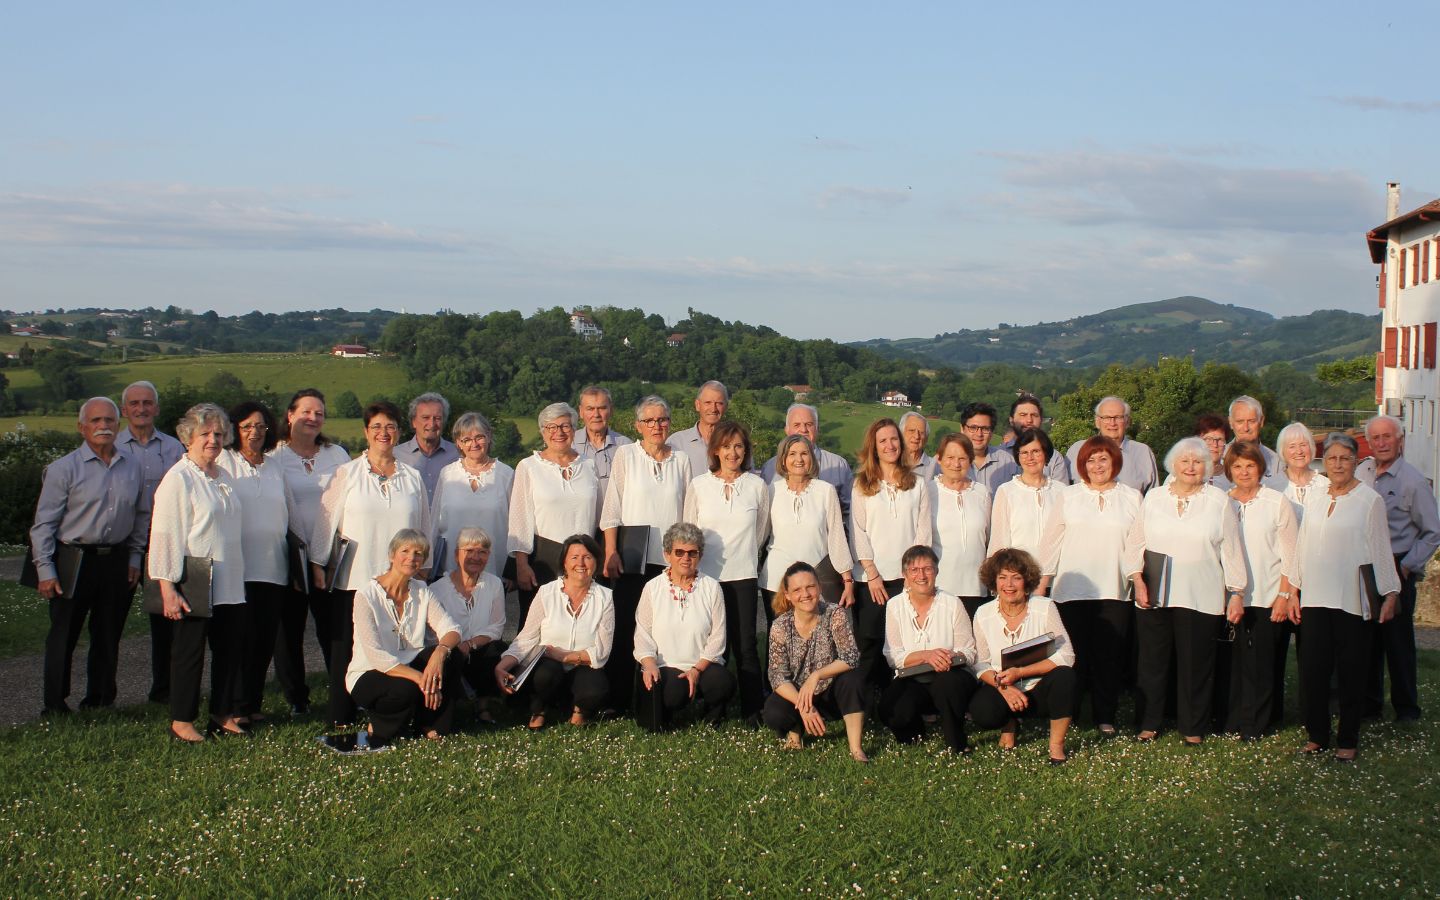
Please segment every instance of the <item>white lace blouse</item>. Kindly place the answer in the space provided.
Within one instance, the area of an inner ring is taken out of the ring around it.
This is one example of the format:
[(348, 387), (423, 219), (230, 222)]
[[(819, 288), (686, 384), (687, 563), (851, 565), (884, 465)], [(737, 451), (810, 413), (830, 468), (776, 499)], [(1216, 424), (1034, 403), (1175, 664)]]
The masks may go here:
[(243, 524), (242, 537), (245, 565), (244, 580), (284, 585), (288, 583), (287, 533), (295, 505), (283, 470), (271, 454), (259, 467), (253, 465), (241, 454), (232, 450), (223, 450), (217, 462), (227, 472), (234, 490), (241, 502)]
[(562, 467), (546, 459), (537, 451), (519, 462), (515, 471), (508, 518), (509, 553), (533, 553), (536, 535), (558, 543), (577, 533), (593, 534), (599, 502), (599, 483), (593, 461), (579, 457), (568, 466)]
[(245, 603), (241, 499), (236, 495), (229, 473), (220, 468), (217, 478), (211, 478), (185, 455), (162, 478), (155, 493), (149, 545), (148, 572), (152, 580), (176, 583), (183, 579), (185, 556), (207, 558), (212, 561), (211, 605), (216, 606)]
[(768, 536), (770, 513), (769, 487), (758, 475), (743, 472), (733, 483), (727, 483), (715, 474), (708, 472), (694, 478), (687, 494), (683, 520), (701, 527), (704, 537), (704, 551), (700, 564), (700, 572), (718, 581), (737, 581), (757, 578), (759, 550)]
[(934, 543), (933, 548), (939, 557), (936, 585), (940, 590), (962, 597), (988, 596), (988, 592), (979, 579), (979, 568), (986, 557), (991, 518), (991, 498), (989, 490), (980, 482), (970, 481), (962, 492), (945, 487), (938, 478), (926, 483), (931, 492), (931, 506), (934, 519), (933, 533)]
[(683, 452), (671, 451), (664, 461), (657, 461), (646, 452), (642, 444), (636, 443), (618, 447), (600, 518), (600, 528), (607, 529), (619, 526), (650, 525), (648, 559), (651, 565), (663, 565), (662, 539), (665, 530), (680, 520), (683, 513), (686, 493), (692, 479), (689, 459)]
[(454, 553), (458, 545), (458, 534), (465, 527), (481, 527), (491, 537), (492, 549), (486, 571), (499, 577), (509, 553), (508, 523), (511, 494), (515, 473), (513, 468), (496, 459), (487, 470), (477, 475), (472, 475), (464, 469), (462, 460), (456, 460), (443, 468), (438, 476), (431, 502), (431, 520), (435, 530), (434, 543), (445, 540), (448, 560), (434, 562), (443, 565), (443, 570), (448, 572), (455, 568)]
[(382, 480), (371, 472), (368, 458), (363, 454), (337, 470), (322, 496), (321, 507), (309, 545), (312, 562), (322, 566), (328, 563), (333, 540), (337, 531), (356, 545), (349, 569), (336, 572), (336, 584), (329, 587), (338, 590), (356, 590), (389, 568), (389, 542), (401, 529), (412, 528), (427, 536), (431, 533), (429, 498), (418, 470), (397, 460), (394, 474)]
[(851, 528), (855, 551), (855, 579), (862, 584), (866, 579), (862, 561), (871, 560), (884, 581), (902, 579), (900, 560), (905, 551), (916, 544), (933, 545), (933, 515), (930, 508), (931, 496), (926, 480), (917, 477), (911, 490), (903, 490), (887, 482), (882, 483), (876, 493), (868, 496), (863, 493), (858, 478), (852, 491)]
[(777, 592), (786, 569), (798, 560), (817, 566), (827, 554), (838, 575), (852, 568), (852, 559), (845, 533), (837, 489), (819, 478), (812, 478), (801, 492), (795, 493), (782, 478), (771, 485), (769, 520), (771, 543), (760, 577), (761, 586), (768, 591)]

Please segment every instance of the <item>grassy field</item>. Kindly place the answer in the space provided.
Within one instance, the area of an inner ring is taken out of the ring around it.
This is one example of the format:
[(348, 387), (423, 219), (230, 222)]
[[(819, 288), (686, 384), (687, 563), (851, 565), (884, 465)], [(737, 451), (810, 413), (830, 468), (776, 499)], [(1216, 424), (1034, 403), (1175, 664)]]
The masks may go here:
[[(270, 389), (286, 395), (302, 387), (317, 387), (332, 399), (346, 390), (352, 390), (363, 401), (376, 394), (392, 394), (403, 390), (408, 380), (396, 362), (390, 359), (341, 359), (324, 354), (294, 354), (276, 353), (152, 358), (123, 364), (90, 366), (81, 369), (89, 393), (117, 396), (124, 386), (136, 380), (148, 380), (162, 388), (175, 379), (190, 385), (203, 385), (220, 370), (230, 371), (250, 387)], [(41, 389), (39, 374), (28, 367), (5, 370), (13, 390), (22, 397)]]
[[(43, 653), (44, 639), (49, 627), (48, 606), (33, 589), (22, 587), (12, 581), (0, 581), (0, 660), (20, 655)], [(125, 630), (125, 634), (142, 633), (148, 628), (148, 620), (141, 611), (138, 600), (132, 606)], [(82, 643), (88, 639), (87, 631), (82, 637)]]
[[(1169, 734), (1154, 745), (1084, 736), (1067, 767), (1049, 768), (1037, 728), (1024, 730), (1020, 750), (1002, 754), (986, 732), (967, 758), (944, 755), (937, 740), (902, 749), (877, 730), (866, 736), (873, 764), (853, 765), (838, 732), (800, 753), (783, 752), (774, 737), (731, 724), (653, 737), (624, 722), (527, 734), (522, 727), (457, 735), (440, 744), (410, 741), (383, 755), (345, 760), (316, 746), (314, 722), (284, 722), (253, 737), (183, 747), (166, 738), (163, 710), (137, 707), (0, 730), (0, 802), (7, 824), (0, 832), (0, 888), (17, 895), (144, 894), (171, 896), (242, 894), (421, 896), (975, 896), (1434, 896), (1440, 889), (1440, 863), (1433, 836), (1440, 819), (1440, 724), (1367, 726), (1360, 761), (1351, 767), (1291, 754), (1302, 739), (1295, 727), (1255, 745), (1217, 739), (1190, 750)], [(1437, 654), (1426, 653), (1422, 663), (1423, 702), (1436, 709)]]

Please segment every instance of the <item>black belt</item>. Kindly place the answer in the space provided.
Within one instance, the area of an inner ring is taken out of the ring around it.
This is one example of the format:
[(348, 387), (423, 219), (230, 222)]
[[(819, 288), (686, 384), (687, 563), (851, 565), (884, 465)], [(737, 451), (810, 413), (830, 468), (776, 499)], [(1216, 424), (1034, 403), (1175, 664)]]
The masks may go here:
[(80, 550), (85, 553), (101, 556), (105, 556), (115, 552), (125, 551), (129, 545), (123, 543), (119, 544), (92, 544), (66, 543), (63, 545)]

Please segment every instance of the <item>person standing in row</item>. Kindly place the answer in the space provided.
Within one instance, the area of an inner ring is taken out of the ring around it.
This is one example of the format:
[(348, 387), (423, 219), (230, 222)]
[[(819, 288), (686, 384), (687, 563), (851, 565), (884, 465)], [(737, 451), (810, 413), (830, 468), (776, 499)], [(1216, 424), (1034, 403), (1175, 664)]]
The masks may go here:
[[(429, 500), (419, 472), (393, 455), (400, 436), (400, 410), (386, 400), (369, 404), (362, 412), (368, 449), (360, 456), (338, 469), (322, 496), (320, 511), (310, 543), (313, 583), (332, 592), (331, 622), (332, 632), (329, 722), (338, 727), (354, 723), (355, 705), (347, 689), (346, 678), (353, 650), (354, 592), (390, 567), (389, 544), (397, 532), (408, 527), (424, 535), (431, 533)], [(354, 545), (350, 561), (336, 569), (334, 584), (327, 584), (326, 569), (337, 533)]]
[(962, 431), (971, 442), (974, 450), (974, 456), (970, 478), (984, 486), (992, 496), (997, 489), (1020, 471), (1013, 457), (1003, 448), (990, 446), (998, 418), (996, 409), (988, 403), (976, 402), (967, 405), (960, 413)]
[(450, 404), (442, 395), (429, 391), (413, 399), (409, 405), (409, 415), (414, 437), (396, 446), (394, 456), (419, 472), (425, 487), (428, 501), (433, 495), (442, 470), (461, 456), (456, 445), (443, 438), (443, 432), (450, 415)]
[(774, 480), (770, 483), (769, 526), (771, 542), (759, 577), (768, 618), (773, 623), (774, 596), (782, 589), (783, 574), (794, 563), (803, 562), (813, 567), (824, 599), (846, 610), (853, 605), (855, 597), (851, 554), (842, 521), (837, 491), (818, 476), (815, 447), (805, 435), (797, 433), (781, 439), (775, 459), (779, 460)]
[[(698, 418), (696, 425), (670, 435), (667, 442), (671, 448), (678, 451), (689, 460), (691, 473), (707, 472), (709, 443), (715, 427), (725, 416), (730, 400), (728, 390), (722, 382), (711, 380), (701, 386), (694, 403)], [(644, 434), (642, 430), (641, 435), (643, 441)]]
[[(87, 668), (87, 690), (80, 707), (106, 707), (114, 704), (120, 638), (136, 585), (150, 525), (152, 496), (140, 461), (133, 454), (116, 448), (119, 409), (108, 397), (95, 397), (82, 404), (77, 420), (82, 446), (45, 467), (30, 540), (40, 596), (48, 601), (50, 627), (46, 638), (43, 671), (42, 715), (68, 712), (72, 657), (88, 614), (90, 639)], [(79, 569), (73, 589), (61, 584), (56, 562), (57, 553), (79, 554)]]
[[(147, 491), (151, 499), (164, 476), (185, 453), (185, 448), (177, 439), (156, 429), (154, 422), (159, 410), (158, 390), (149, 381), (135, 381), (122, 391), (120, 407), (127, 424), (116, 436), (115, 444), (118, 449), (131, 453), (140, 463), (144, 471)], [(152, 680), (148, 700), (163, 704), (169, 700), (171, 622), (162, 615), (150, 614), (150, 624)]]
[[(295, 393), (287, 408), (280, 434), (281, 442), (271, 453), (275, 464), (279, 466), (294, 504), (290, 512), (290, 530), (309, 544), (321, 506), (322, 494), (337, 470), (350, 461), (349, 454), (322, 432), (326, 417), (325, 397), (318, 389), (306, 388)], [(330, 620), (331, 598), (328, 591), (313, 585), (307, 596), (291, 591), (281, 608), (280, 631), (274, 658), (276, 676), (293, 715), (306, 715), (310, 710), (304, 651), (304, 637), (307, 614), (314, 619), (314, 632), (328, 672), (332, 639)]]
[[(431, 495), (431, 520), (437, 532), (431, 552), (438, 552), (442, 543), (446, 556), (453, 555), (461, 531), (468, 527), (480, 527), (488, 535), (500, 535), (500, 543), (489, 556), (486, 570), (499, 577), (508, 554), (508, 532), (509, 510), (515, 472), (510, 466), (492, 456), (493, 426), (483, 414), (471, 411), (457, 417), (451, 433), (462, 455), (442, 470)], [(447, 571), (451, 559), (431, 559), (431, 579)]]
[(1017, 433), (1014, 443), (1016, 456), (1022, 472), (998, 488), (992, 500), (992, 516), (987, 557), (1006, 547), (1023, 550), (1037, 560), (1046, 557), (1041, 551), (1041, 538), (1048, 509), (1066, 485), (1053, 480), (1045, 474), (1051, 469), (1046, 461), (1056, 456), (1050, 438), (1042, 429), (1024, 429)]
[(979, 569), (986, 557), (991, 519), (991, 495), (981, 483), (969, 480), (973, 454), (972, 446), (965, 434), (953, 433), (942, 438), (936, 450), (940, 474), (926, 485), (931, 492), (930, 505), (934, 519), (933, 530), (934, 549), (939, 557), (939, 571), (935, 582), (939, 589), (960, 599), (972, 620), (976, 610), (990, 598), (979, 577)]
[(1422, 712), (1419, 702), (1414, 620), (1417, 582), (1424, 576), (1426, 565), (1440, 545), (1440, 515), (1432, 489), (1425, 477), (1403, 457), (1405, 434), (1402, 424), (1391, 416), (1378, 416), (1368, 420), (1365, 430), (1374, 461), (1374, 478), (1372, 486), (1384, 502), (1390, 543), (1400, 586), (1395, 616), (1377, 626), (1371, 650), (1365, 714), (1374, 718), (1383, 715), (1385, 675), (1388, 667), (1391, 701), (1397, 721), (1418, 721)]
[(742, 719), (757, 723), (764, 699), (764, 682), (758, 654), (757, 630), (758, 572), (759, 553), (768, 538), (770, 514), (769, 486), (752, 471), (752, 447), (748, 431), (738, 423), (726, 419), (718, 424), (711, 435), (709, 470), (693, 479), (686, 498), (683, 522), (695, 524), (703, 534), (704, 554), (699, 563), (701, 572), (718, 583), (723, 596), (728, 654), (736, 661)]
[[(1019, 435), (1026, 430), (1042, 430), (1044, 419), (1043, 407), (1039, 398), (1027, 392), (1019, 395), (1011, 404), (1009, 426), (1013, 436), (1010, 441), (1002, 443), (1001, 448), (1005, 450), (1019, 463)], [(1044, 471), (1048, 480), (1062, 486), (1071, 483), (1072, 479), (1068, 463), (1065, 457), (1059, 454), (1051, 453), (1046, 463)]]
[[(589, 461), (594, 466), (598, 483), (597, 498), (603, 498), (607, 489), (614, 462), (614, 456), (618, 447), (632, 443), (632, 439), (610, 428), (613, 405), (610, 391), (603, 387), (591, 384), (581, 389), (579, 396), (579, 420), (584, 426), (576, 429), (572, 445), (581, 460)], [(600, 504), (597, 499), (595, 512), (597, 524)]]
[(926, 449), (930, 433), (929, 424), (925, 416), (912, 410), (903, 414), (899, 421), (904, 449), (904, 461), (918, 477), (929, 480), (937, 476), (939, 469), (937, 458), (929, 456)]
[[(1129, 437), (1128, 430), (1131, 424), (1131, 409), (1127, 402), (1116, 396), (1107, 396), (1097, 403), (1095, 409), (1094, 424), (1098, 434), (1112, 441), (1119, 447), (1124, 464), (1116, 468), (1120, 482), (1143, 495), (1160, 482), (1154, 453), (1149, 446)], [(1077, 441), (1066, 451), (1072, 476), (1078, 480), (1081, 476), (1078, 456), (1086, 441)]]
[[(816, 407), (801, 403), (794, 403), (786, 411), (785, 436), (799, 435), (806, 438), (811, 446), (817, 470), (816, 477), (835, 488), (840, 506), (843, 521), (848, 522), (853, 484), (853, 474), (849, 463), (841, 456), (821, 447), (819, 443), (819, 413)], [(778, 455), (767, 460), (761, 470), (761, 476), (767, 484), (784, 481), (784, 476), (777, 475), (777, 465), (782, 457)]]
[(885, 634), (885, 603), (903, 588), (905, 576), (901, 560), (906, 551), (915, 545), (933, 545), (933, 518), (930, 506), (930, 492), (924, 480), (903, 462), (902, 438), (897, 424), (887, 417), (874, 421), (867, 430), (859, 456), (852, 506), (851, 530), (856, 556), (855, 578), (865, 586), (859, 588), (852, 611), (861, 667), (868, 684), (881, 687), (890, 680), (881, 656)]
[[(1268, 487), (1283, 491), (1286, 485), (1283, 462), (1274, 451), (1262, 443), (1261, 434), (1265, 420), (1263, 407), (1258, 400), (1247, 395), (1241, 395), (1232, 401), (1228, 410), (1228, 424), (1234, 436), (1233, 442), (1245, 441), (1258, 444), (1265, 458), (1267, 473), (1261, 481)], [(1221, 478), (1216, 478), (1216, 486), (1228, 491), (1231, 485)]]

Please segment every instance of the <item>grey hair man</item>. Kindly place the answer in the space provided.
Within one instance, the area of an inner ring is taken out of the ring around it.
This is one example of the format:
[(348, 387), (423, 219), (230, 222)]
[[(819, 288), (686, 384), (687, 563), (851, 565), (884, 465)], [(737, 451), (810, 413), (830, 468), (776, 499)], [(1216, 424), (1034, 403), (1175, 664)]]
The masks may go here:
[[(1261, 442), (1261, 433), (1265, 420), (1263, 405), (1256, 399), (1248, 395), (1242, 395), (1233, 399), (1228, 409), (1228, 419), (1235, 441), (1250, 441), (1259, 445), (1265, 461), (1265, 471), (1262, 477), (1262, 484), (1283, 493), (1288, 484), (1284, 469), (1284, 463), (1275, 451)], [(1229, 490), (1231, 485), (1221, 472), (1217, 474), (1212, 483), (1224, 490)]]
[(460, 457), (457, 446), (442, 437), (450, 412), (450, 404), (441, 394), (426, 391), (411, 401), (408, 410), (414, 435), (411, 439), (397, 446), (394, 457), (419, 470), (427, 491), (427, 498), (432, 497), (441, 472), (446, 466)]
[[(844, 458), (819, 446), (819, 413), (817, 408), (811, 405), (797, 402), (788, 407), (784, 426), (786, 436), (799, 435), (806, 437), (815, 448), (819, 478), (835, 487), (838, 497), (844, 522), (848, 527), (853, 475), (851, 468)], [(761, 476), (768, 483), (776, 480), (776, 458), (772, 457), (761, 467)]]
[(701, 385), (694, 402), (694, 407), (699, 417), (696, 426), (672, 434), (666, 442), (671, 448), (685, 454), (690, 460), (692, 473), (709, 472), (708, 442), (715, 426), (724, 418), (730, 402), (728, 389), (720, 381), (712, 380)]
[(599, 495), (603, 498), (607, 489), (616, 449), (621, 446), (632, 443), (632, 439), (610, 428), (613, 403), (610, 391), (602, 386), (591, 384), (580, 390), (578, 413), (582, 427), (577, 429), (573, 439), (572, 447), (582, 460), (590, 460), (595, 467), (599, 485)]
[(1365, 431), (1374, 462), (1373, 487), (1385, 502), (1390, 541), (1401, 586), (1395, 616), (1374, 629), (1365, 711), (1366, 715), (1382, 716), (1384, 703), (1384, 678), (1388, 669), (1391, 701), (1398, 721), (1416, 721), (1422, 713), (1418, 701), (1416, 645), (1413, 625), (1417, 583), (1424, 574), (1425, 566), (1440, 545), (1440, 519), (1435, 496), (1425, 476), (1404, 458), (1405, 431), (1401, 422), (1383, 414), (1367, 421)]
[[(1094, 422), (1097, 433), (1110, 438), (1120, 444), (1123, 456), (1121, 472), (1117, 480), (1134, 488), (1143, 494), (1159, 483), (1158, 470), (1154, 453), (1148, 445), (1130, 438), (1127, 433), (1131, 423), (1131, 409), (1129, 404), (1120, 397), (1111, 395), (1099, 400), (1094, 411)], [(1084, 440), (1071, 444), (1066, 454), (1071, 472), (1078, 472), (1078, 455)]]
[(42, 714), (68, 713), (71, 664), (81, 630), (89, 617), (88, 686), (80, 707), (105, 707), (115, 703), (119, 643), (148, 537), (153, 492), (147, 489), (144, 468), (134, 455), (116, 445), (120, 408), (106, 396), (87, 400), (79, 411), (77, 428), (83, 440), (80, 447), (46, 467), (30, 539), (36, 589), (49, 604), (50, 629), (45, 642)]

